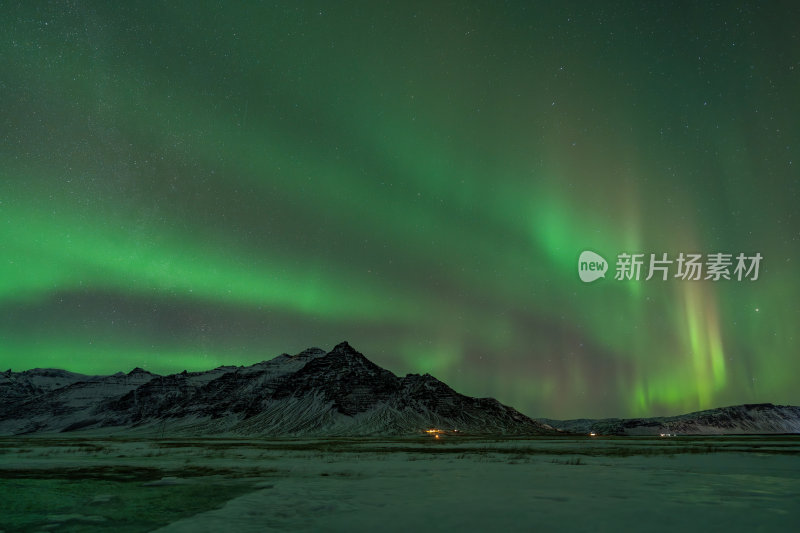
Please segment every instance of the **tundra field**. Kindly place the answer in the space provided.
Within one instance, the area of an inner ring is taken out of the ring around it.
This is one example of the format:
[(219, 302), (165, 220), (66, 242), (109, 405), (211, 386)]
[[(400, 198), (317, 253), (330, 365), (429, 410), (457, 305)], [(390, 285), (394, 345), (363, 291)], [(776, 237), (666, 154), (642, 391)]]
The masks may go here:
[(116, 533), (146, 531), (287, 531), (404, 530), (432, 528), (439, 530), (551, 530), (615, 531), (625, 524), (648, 530), (699, 529), (710, 531), (773, 531), (794, 529), (800, 518), (800, 436), (639, 437), (475, 438), (443, 434), (439, 437), (294, 439), (214, 438), (14, 437), (0, 438), (0, 531), (112, 531)]

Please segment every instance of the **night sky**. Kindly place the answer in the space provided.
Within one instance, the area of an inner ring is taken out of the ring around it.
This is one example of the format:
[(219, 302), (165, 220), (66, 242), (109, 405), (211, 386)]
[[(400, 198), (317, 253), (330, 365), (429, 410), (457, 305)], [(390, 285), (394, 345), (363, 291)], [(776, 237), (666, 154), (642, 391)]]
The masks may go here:
[[(800, 8), (796, 2), (368, 2), (2, 2), (0, 67), (0, 370), (57, 367), (85, 373), (111, 373), (139, 366), (158, 373), (248, 364), (314, 346), (329, 349), (342, 340), (397, 374), (429, 372), (465, 395), (494, 397), (530, 415), (556, 418), (676, 414), (702, 408), (751, 402), (800, 403), (798, 333), (800, 318), (800, 182)], [(671, 271), (667, 279), (614, 280), (616, 257), (619, 253), (696, 254), (762, 254), (758, 279), (682, 280)], [(578, 256), (588, 249), (610, 262), (607, 277), (585, 284), (578, 277)]]

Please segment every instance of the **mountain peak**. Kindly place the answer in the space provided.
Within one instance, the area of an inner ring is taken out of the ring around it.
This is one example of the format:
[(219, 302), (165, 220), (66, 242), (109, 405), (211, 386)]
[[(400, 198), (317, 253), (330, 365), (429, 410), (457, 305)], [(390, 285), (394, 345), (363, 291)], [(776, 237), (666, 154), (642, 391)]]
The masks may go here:
[(367, 361), (372, 364), (365, 356), (350, 345), (347, 341), (343, 341), (335, 346), (331, 351), (326, 354), (326, 357), (340, 358), (348, 360), (362, 360)]
[(151, 373), (139, 367), (135, 367), (134, 369), (130, 371), (127, 375), (129, 376), (141, 374), (151, 375)]
[(331, 352), (343, 353), (354, 354), (359, 354), (347, 341), (343, 341), (335, 346)]
[(293, 356), (288, 357), (301, 358), (312, 358), (323, 355), (327, 352), (321, 349), (316, 347), (311, 347), (313, 348), (308, 348), (297, 354)]

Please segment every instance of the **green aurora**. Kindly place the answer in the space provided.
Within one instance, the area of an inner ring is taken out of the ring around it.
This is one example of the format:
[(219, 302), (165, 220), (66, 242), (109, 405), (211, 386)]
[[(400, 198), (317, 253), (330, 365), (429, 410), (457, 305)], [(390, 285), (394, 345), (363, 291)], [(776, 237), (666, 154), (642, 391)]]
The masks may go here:
[[(792, 2), (657, 3), (646, 2), (295, 2), (271, 3), (137, 2), (4, 5), (0, 28), (2, 146), (0, 158), (0, 368), (58, 367), (85, 373), (109, 373), (140, 366), (159, 373), (252, 363), (313, 346), (329, 348), (345, 338), (376, 363), (399, 374), (430, 372), (463, 394), (494, 397), (532, 416), (569, 417), (661, 415), (739, 403), (800, 403), (797, 327), (800, 313), (797, 149), (800, 145), (800, 6)], [(760, 253), (764, 258), (756, 281), (602, 280), (584, 284), (577, 276), (577, 258), (582, 250), (595, 250), (613, 264), (618, 253)]]

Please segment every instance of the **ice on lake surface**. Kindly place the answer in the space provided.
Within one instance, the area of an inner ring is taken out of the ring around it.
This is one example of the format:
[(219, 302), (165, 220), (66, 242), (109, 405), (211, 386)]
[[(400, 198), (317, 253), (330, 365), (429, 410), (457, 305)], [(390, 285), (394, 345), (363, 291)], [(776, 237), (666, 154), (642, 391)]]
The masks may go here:
[(401, 531), (426, 528), (467, 531), (618, 531), (623, 530), (794, 531), (800, 518), (800, 436), (749, 436), (650, 438), (573, 437), (523, 439), (433, 438), (429, 436), (391, 439), (365, 438), (268, 440), (252, 438), (189, 439), (149, 439), (76, 437), (0, 437), (0, 531), (149, 531), (172, 532), (233, 531)]

